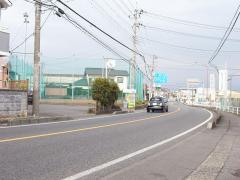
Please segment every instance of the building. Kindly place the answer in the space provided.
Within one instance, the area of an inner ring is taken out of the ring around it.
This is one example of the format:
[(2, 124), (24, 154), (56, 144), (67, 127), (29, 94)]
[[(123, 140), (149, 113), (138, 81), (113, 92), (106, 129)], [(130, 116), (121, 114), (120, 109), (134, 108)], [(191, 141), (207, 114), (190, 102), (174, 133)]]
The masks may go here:
[[(107, 76), (108, 78), (113, 80), (118, 84), (120, 91), (122, 91), (128, 88), (128, 72), (126, 70), (122, 70), (108, 69)], [(102, 77), (106, 77), (105, 69), (103, 68), (85, 68), (84, 76), (88, 79), (89, 83), (91, 84), (91, 83), (94, 79)]]
[[(84, 75), (74, 74), (44, 74), (44, 94), (45, 98), (63, 98), (67, 99), (71, 98), (78, 99), (89, 99), (91, 96), (91, 86), (93, 81), (97, 78), (105, 77), (105, 69), (99, 68), (85, 68)], [(110, 69), (108, 71), (108, 78), (114, 80), (118, 85), (120, 90), (122, 91), (128, 87), (128, 72), (124, 70), (120, 70)]]
[(83, 75), (75, 74), (44, 74), (45, 85), (46, 84), (53, 84), (51, 83), (59, 84), (68, 85), (76, 81), (84, 78), (84, 76)]
[(7, 0), (0, 0), (0, 41), (1, 39), (0, 48), (0, 88), (7, 88), (8, 86), (8, 65), (7, 63), (9, 55), (9, 44), (10, 36), (9, 32), (8, 32), (6, 27), (4, 27), (1, 23), (1, 12), (3, 9), (7, 9), (11, 4), (11, 2)]
[(76, 80), (77, 81), (78, 81), (84, 78), (83, 75), (75, 74), (44, 74), (44, 88), (45, 96), (48, 97), (52, 96), (56, 98), (57, 97), (67, 97), (69, 93), (68, 92), (68, 88), (74, 84)]

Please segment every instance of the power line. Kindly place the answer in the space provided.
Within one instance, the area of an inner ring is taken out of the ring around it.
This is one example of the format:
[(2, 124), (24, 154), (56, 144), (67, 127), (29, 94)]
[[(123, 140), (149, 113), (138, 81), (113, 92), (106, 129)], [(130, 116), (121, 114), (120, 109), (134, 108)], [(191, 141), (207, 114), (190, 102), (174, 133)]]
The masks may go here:
[[(65, 13), (64, 13), (66, 17), (66, 19), (63, 15), (62, 17), (67, 20), (77, 28), (86, 34), (99, 44), (106, 49), (119, 57), (124, 61), (130, 64), (131, 64), (131, 61), (127, 59), (121, 55), (105, 43), (90, 32), (85, 28), (71, 18)], [(148, 75), (146, 74), (142, 71), (142, 73), (143, 73), (145, 77), (149, 79)], [(135, 69), (139, 69), (140, 70), (139, 66), (133, 65)]]
[(123, 29), (121, 30), (123, 30), (129, 34), (129, 32), (116, 20), (114, 20), (116, 19), (112, 17), (114, 16), (112, 16), (107, 12), (109, 11), (106, 11), (97, 1), (91, 0), (93, 1), (90, 1), (94, 3), (96, 7), (103, 16), (104, 14), (113, 22), (119, 27)]
[[(129, 17), (124, 15), (126, 15), (129, 13), (126, 11), (125, 10), (121, 5), (121, 3), (120, 5), (118, 1), (113, 1), (111, 2), (115, 2), (114, 3), (120, 10), (124, 16), (125, 17)], [(130, 12), (131, 12), (131, 11), (130, 10)]]
[[(120, 57), (126, 61), (128, 60), (115, 51), (110, 47), (106, 44), (101, 41), (100, 39), (95, 36), (90, 32), (75, 21), (74, 21), (68, 16), (67, 15), (64, 11), (57, 6), (50, 0), (49, 0), (53, 5), (48, 5), (46, 6), (51, 6), (58, 9), (58, 12), (55, 13), (60, 17), (64, 17), (63, 15), (65, 14), (66, 17), (72, 24), (83, 32), (89, 35), (89, 36), (100, 44), (107, 49)], [(106, 32), (104, 31), (96, 25), (78, 13), (70, 7), (60, 0), (56, 0), (60, 3), (66, 7), (71, 11), (77, 15), (82, 19), (94, 27), (101, 32), (106, 35), (119, 44), (142, 57), (143, 60), (145, 64), (147, 64), (146, 63), (145, 59), (143, 55), (135, 51), (112, 36)], [(44, 6), (46, 4), (43, 4), (40, 2), (36, 0), (33, 0), (39, 3)], [(145, 75), (149, 80), (149, 78), (146, 73)], [(144, 74), (143, 71), (142, 73)]]
[[(202, 38), (207, 39), (219, 40), (222, 38), (213, 36), (208, 36), (196, 34), (181, 32), (172, 30), (166, 29), (159, 27), (150, 26), (146, 25), (141, 25), (149, 29), (155, 30), (159, 30), (163, 32), (175, 34), (180, 35), (192, 37)], [(228, 41), (236, 42), (240, 42), (240, 39), (228, 39)]]
[[(160, 41), (147, 38), (139, 36), (138, 37), (138, 38), (152, 42), (168, 46), (176, 48), (186, 49), (187, 50), (197, 51), (208, 52), (212, 52), (216, 50), (213, 49), (207, 49), (195, 48), (184, 46), (177, 45), (164, 42)], [(230, 53), (240, 53), (240, 51), (229, 50), (225, 50), (221, 52)]]
[(129, 24), (129, 22), (120, 15), (122, 14), (118, 14), (120, 13), (112, 7), (109, 3), (108, 0), (103, 0), (104, 3), (110, 8), (113, 13), (117, 15), (118, 18), (125, 22), (125, 24)]
[(134, 52), (140, 56), (143, 57), (143, 55), (135, 51), (131, 48), (126, 45), (118, 40), (108, 33), (103, 30), (93, 23), (81, 15), (77, 12), (62, 1), (60, 0), (56, 0), (60, 3), (66, 7), (81, 18), (82, 19), (98, 30), (113, 40), (124, 47), (133, 52)]
[[(24, 40), (24, 41), (20, 43), (15, 47), (10, 50), (10, 53), (14, 52), (14, 51), (23, 45), (24, 45), (24, 43), (34, 35), (34, 32), (33, 32), (27, 36)], [(48, 14), (46, 18), (42, 24), (40, 28), (40, 30), (43, 28), (50, 16), (53, 11), (52, 9), (49, 14)]]
[[(185, 20), (180, 19), (167, 16), (159, 14), (146, 11), (144, 11), (145, 13), (161, 19), (167, 20), (172, 22), (177, 23), (184, 25), (192, 26), (197, 27), (208, 29), (222, 30), (226, 30), (228, 28), (224, 26), (219, 26), (207, 24), (191, 21)], [(235, 29), (235, 31), (240, 31), (240, 29)]]
[(125, 0), (120, 0), (120, 3), (128, 10), (130, 14), (133, 14), (129, 7), (127, 5), (124, 1)]
[(60, 3), (66, 7), (81, 18), (82, 19), (88, 23), (101, 32), (116, 42), (126, 48), (134, 53), (135, 53), (141, 57), (145, 64), (146, 64), (146, 61), (144, 56), (138, 52), (134, 50), (118, 40), (108, 33), (103, 30), (93, 23), (81, 15), (73, 9), (70, 7), (65, 3), (60, 0), (56, 0)]
[(128, 0), (128, 2), (133, 10), (135, 9), (131, 1), (132, 0)]
[(225, 32), (218, 46), (213, 54), (210, 58), (209, 62), (207, 63), (211, 64), (212, 62), (216, 57), (220, 51), (230, 35), (238, 19), (240, 14), (239, 9), (240, 9), (240, 5), (239, 5), (228, 27), (228, 28)]

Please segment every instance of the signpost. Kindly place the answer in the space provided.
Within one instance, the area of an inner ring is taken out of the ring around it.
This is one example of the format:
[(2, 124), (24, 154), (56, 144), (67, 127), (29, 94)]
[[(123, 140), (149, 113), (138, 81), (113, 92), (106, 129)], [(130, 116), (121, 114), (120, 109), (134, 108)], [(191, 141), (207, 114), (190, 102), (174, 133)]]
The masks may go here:
[(135, 110), (135, 100), (136, 90), (134, 89), (126, 89), (123, 91), (126, 95), (125, 96), (125, 100), (127, 101), (128, 107), (127, 105), (128, 110), (132, 111)]

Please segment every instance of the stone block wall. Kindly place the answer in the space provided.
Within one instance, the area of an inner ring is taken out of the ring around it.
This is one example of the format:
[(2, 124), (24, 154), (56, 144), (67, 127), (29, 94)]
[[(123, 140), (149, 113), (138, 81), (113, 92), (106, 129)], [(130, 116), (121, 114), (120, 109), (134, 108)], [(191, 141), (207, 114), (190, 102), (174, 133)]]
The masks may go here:
[(3, 117), (8, 117), (17, 116), (26, 117), (27, 115), (28, 102), (27, 101), (27, 91), (14, 90), (4, 89), (0, 89), (0, 118)]

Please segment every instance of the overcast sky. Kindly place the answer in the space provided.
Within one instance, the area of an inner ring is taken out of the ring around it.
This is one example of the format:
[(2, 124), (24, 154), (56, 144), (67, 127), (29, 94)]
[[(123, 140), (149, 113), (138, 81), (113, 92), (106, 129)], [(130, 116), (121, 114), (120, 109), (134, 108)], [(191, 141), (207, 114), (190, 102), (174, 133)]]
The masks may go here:
[[(135, 8), (145, 10), (138, 21), (143, 25), (137, 30), (137, 45), (138, 51), (142, 52), (146, 57), (147, 63), (152, 64), (153, 54), (159, 58), (155, 60), (155, 70), (167, 73), (169, 78), (169, 83), (165, 86), (170, 87), (184, 87), (187, 78), (196, 78), (202, 81), (206, 82), (206, 67), (200, 65), (206, 65), (213, 52), (216, 48), (226, 29), (207, 26), (200, 26), (185, 22), (176, 21), (171, 18), (211, 25), (212, 26), (227, 27), (229, 24), (239, 4), (239, 0), (153, 0), (140, 0), (136, 1), (128, 0), (70, 0), (65, 2), (82, 15), (122, 42), (132, 48), (132, 28), (133, 20), (131, 14)], [(52, 12), (48, 18), (47, 17), (51, 11), (47, 10), (42, 13), (42, 23), (47, 20), (41, 31), (41, 60), (44, 64), (44, 71), (48, 73), (83, 73), (84, 67), (103, 67), (104, 63), (103, 57), (119, 58), (105, 49), (63, 18), (58, 17)], [(34, 24), (34, 5), (23, 0), (12, 0), (13, 6), (2, 12), (2, 23), (8, 27), (11, 34), (11, 40), (10, 44), (11, 50), (24, 40), (25, 36), (25, 27), (23, 15), (24, 11), (28, 13), (30, 22), (27, 27), (27, 34), (32, 33)], [(222, 68), (226, 66), (231, 69), (240, 69), (239, 56), (240, 58), (240, 25), (238, 21), (235, 29), (224, 46), (222, 51), (213, 62)], [(55, 4), (59, 6), (75, 20), (90, 31), (120, 54), (128, 59), (132, 58), (132, 52), (122, 47), (96, 30), (88, 24), (59, 4)], [(116, 69), (128, 69), (128, 64), (118, 60)], [(27, 43), (27, 52), (33, 53), (33, 37)], [(240, 90), (240, 78), (234, 78), (233, 89)], [(144, 64), (141, 58), (137, 56), (137, 62), (141, 68)], [(24, 52), (24, 46), (14, 50), (17, 52)], [(239, 71), (231, 70), (228, 74), (240, 74)], [(32, 55), (28, 55), (28, 61), (32, 61)], [(47, 0), (43, 2), (49, 3)]]

